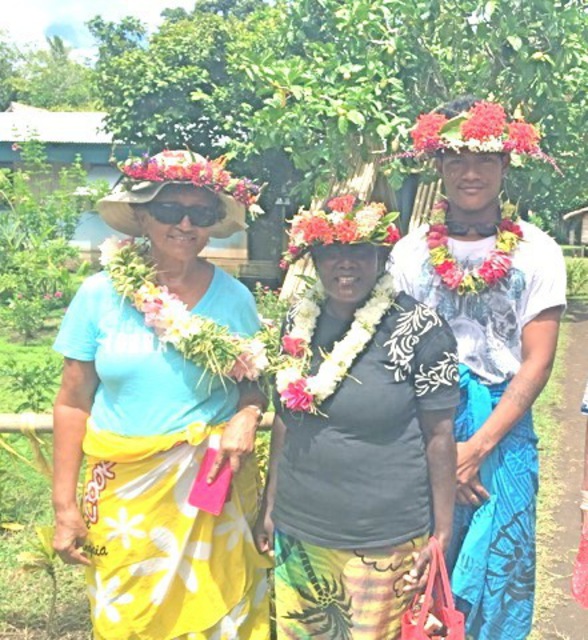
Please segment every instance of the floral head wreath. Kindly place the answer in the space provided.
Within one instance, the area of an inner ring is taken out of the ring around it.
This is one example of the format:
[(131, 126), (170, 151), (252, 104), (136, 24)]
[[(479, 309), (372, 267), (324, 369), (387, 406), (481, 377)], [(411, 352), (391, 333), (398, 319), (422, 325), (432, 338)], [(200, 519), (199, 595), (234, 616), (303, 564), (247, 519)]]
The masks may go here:
[(247, 208), (251, 208), (256, 202), (262, 189), (247, 178), (240, 179), (233, 177), (230, 172), (225, 169), (226, 158), (209, 159), (187, 150), (166, 150), (152, 157), (146, 155), (139, 158), (130, 158), (118, 165), (119, 170), (124, 174), (123, 185), (131, 189), (142, 181), (155, 182), (188, 182), (197, 187), (205, 187), (232, 197)]
[(459, 151), (463, 149), (481, 153), (512, 153), (528, 156), (548, 162), (557, 169), (555, 161), (541, 150), (539, 144), (541, 136), (537, 128), (520, 117), (509, 118), (501, 104), (488, 101), (478, 101), (470, 109), (450, 118), (436, 110), (419, 116), (410, 134), (413, 141), (413, 149), (402, 155), (406, 157), (416, 157), (432, 155), (443, 150)]
[(368, 243), (376, 245), (391, 246), (399, 240), (401, 234), (393, 221), (399, 216), (398, 212), (388, 213), (383, 203), (364, 203), (356, 195), (349, 194), (331, 198), (323, 209), (313, 211), (301, 210), (293, 217), (289, 233), (290, 241), (281, 263), (282, 268), (286, 268), (307, 252), (313, 246), (337, 243), (346, 244)]

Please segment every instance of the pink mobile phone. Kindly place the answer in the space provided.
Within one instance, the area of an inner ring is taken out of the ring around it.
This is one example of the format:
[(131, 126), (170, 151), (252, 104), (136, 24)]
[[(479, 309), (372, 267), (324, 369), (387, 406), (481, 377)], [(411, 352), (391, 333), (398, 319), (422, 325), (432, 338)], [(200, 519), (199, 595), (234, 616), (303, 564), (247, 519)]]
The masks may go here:
[(208, 448), (205, 453), (196, 478), (190, 492), (188, 500), (189, 504), (207, 512), (217, 515), (220, 514), (227, 499), (229, 493), (232, 477), (232, 471), (228, 460), (224, 461), (214, 481), (210, 484), (207, 483), (207, 477), (217, 454), (218, 449)]

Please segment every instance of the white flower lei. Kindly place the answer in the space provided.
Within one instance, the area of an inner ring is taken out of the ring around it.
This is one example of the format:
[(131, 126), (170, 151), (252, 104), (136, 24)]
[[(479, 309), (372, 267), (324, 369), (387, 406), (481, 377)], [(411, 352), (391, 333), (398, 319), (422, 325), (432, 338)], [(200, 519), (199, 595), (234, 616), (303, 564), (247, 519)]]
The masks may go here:
[(187, 358), (213, 375), (232, 378), (239, 381), (243, 379), (256, 380), (268, 365), (265, 343), (267, 337), (263, 331), (248, 340), (229, 332), (228, 328), (204, 316), (192, 313), (178, 296), (168, 291), (167, 287), (156, 285), (155, 272), (144, 260), (145, 251), (142, 246), (129, 240), (120, 241), (110, 237), (100, 247), (101, 253), (100, 262), (105, 268), (117, 293), (128, 299), (135, 308), (145, 316), (145, 324), (153, 329), (161, 342), (170, 344)]
[(312, 287), (298, 305), (291, 329), (282, 339), (282, 357), (276, 371), (276, 386), (283, 405), (291, 410), (317, 413), (318, 406), (334, 392), (353, 364), (355, 360), (363, 351), (374, 335), (382, 319), (393, 305), (396, 295), (392, 276), (386, 273), (378, 280), (368, 301), (356, 311), (350, 328), (344, 337), (336, 343), (330, 353), (324, 355), (324, 360), (314, 376), (308, 375), (311, 357), (310, 346), (321, 310), (320, 304), (325, 298), (325, 290), (319, 282)]

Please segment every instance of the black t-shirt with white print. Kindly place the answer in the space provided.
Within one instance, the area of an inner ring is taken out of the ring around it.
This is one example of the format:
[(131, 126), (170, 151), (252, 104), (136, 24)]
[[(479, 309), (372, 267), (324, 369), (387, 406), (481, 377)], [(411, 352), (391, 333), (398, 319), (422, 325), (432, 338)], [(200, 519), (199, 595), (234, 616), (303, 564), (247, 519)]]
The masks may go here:
[[(367, 348), (357, 359), (335, 393), (319, 407), (324, 416), (279, 410), (287, 429), (285, 444), (279, 461), (276, 502), (272, 515), (277, 528), (310, 543), (331, 548), (370, 548), (402, 543), (430, 529), (430, 492), (423, 434), (417, 418), (417, 410), (447, 409), (458, 405), (459, 397), (456, 344), (450, 328), (434, 311), (401, 292)], [(322, 360), (318, 348), (329, 351), (349, 328), (350, 322), (331, 317), (324, 309), (318, 320), (312, 344), (313, 358), (311, 374), (315, 374)]]

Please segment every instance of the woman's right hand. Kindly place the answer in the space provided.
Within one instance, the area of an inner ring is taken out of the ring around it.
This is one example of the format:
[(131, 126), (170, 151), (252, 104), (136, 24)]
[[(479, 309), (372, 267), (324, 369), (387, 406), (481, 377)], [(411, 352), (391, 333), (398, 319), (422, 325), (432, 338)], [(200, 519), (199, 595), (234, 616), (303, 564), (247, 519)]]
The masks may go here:
[(91, 565), (90, 560), (84, 555), (82, 547), (88, 535), (88, 531), (80, 512), (76, 506), (65, 510), (56, 511), (55, 522), (55, 532), (53, 542), (53, 548), (65, 564), (76, 564)]
[(413, 568), (407, 573), (403, 577), (406, 584), (403, 588), (403, 592), (419, 592), (425, 589), (427, 581), (429, 569), (433, 553), (431, 542), (428, 542), (426, 546), (419, 552), (412, 553), (415, 561)]
[(253, 528), (253, 536), (255, 545), (259, 553), (263, 554), (267, 553), (271, 556), (273, 556), (274, 543), (274, 524), (269, 514), (270, 509), (263, 506), (259, 513), (255, 524)]

